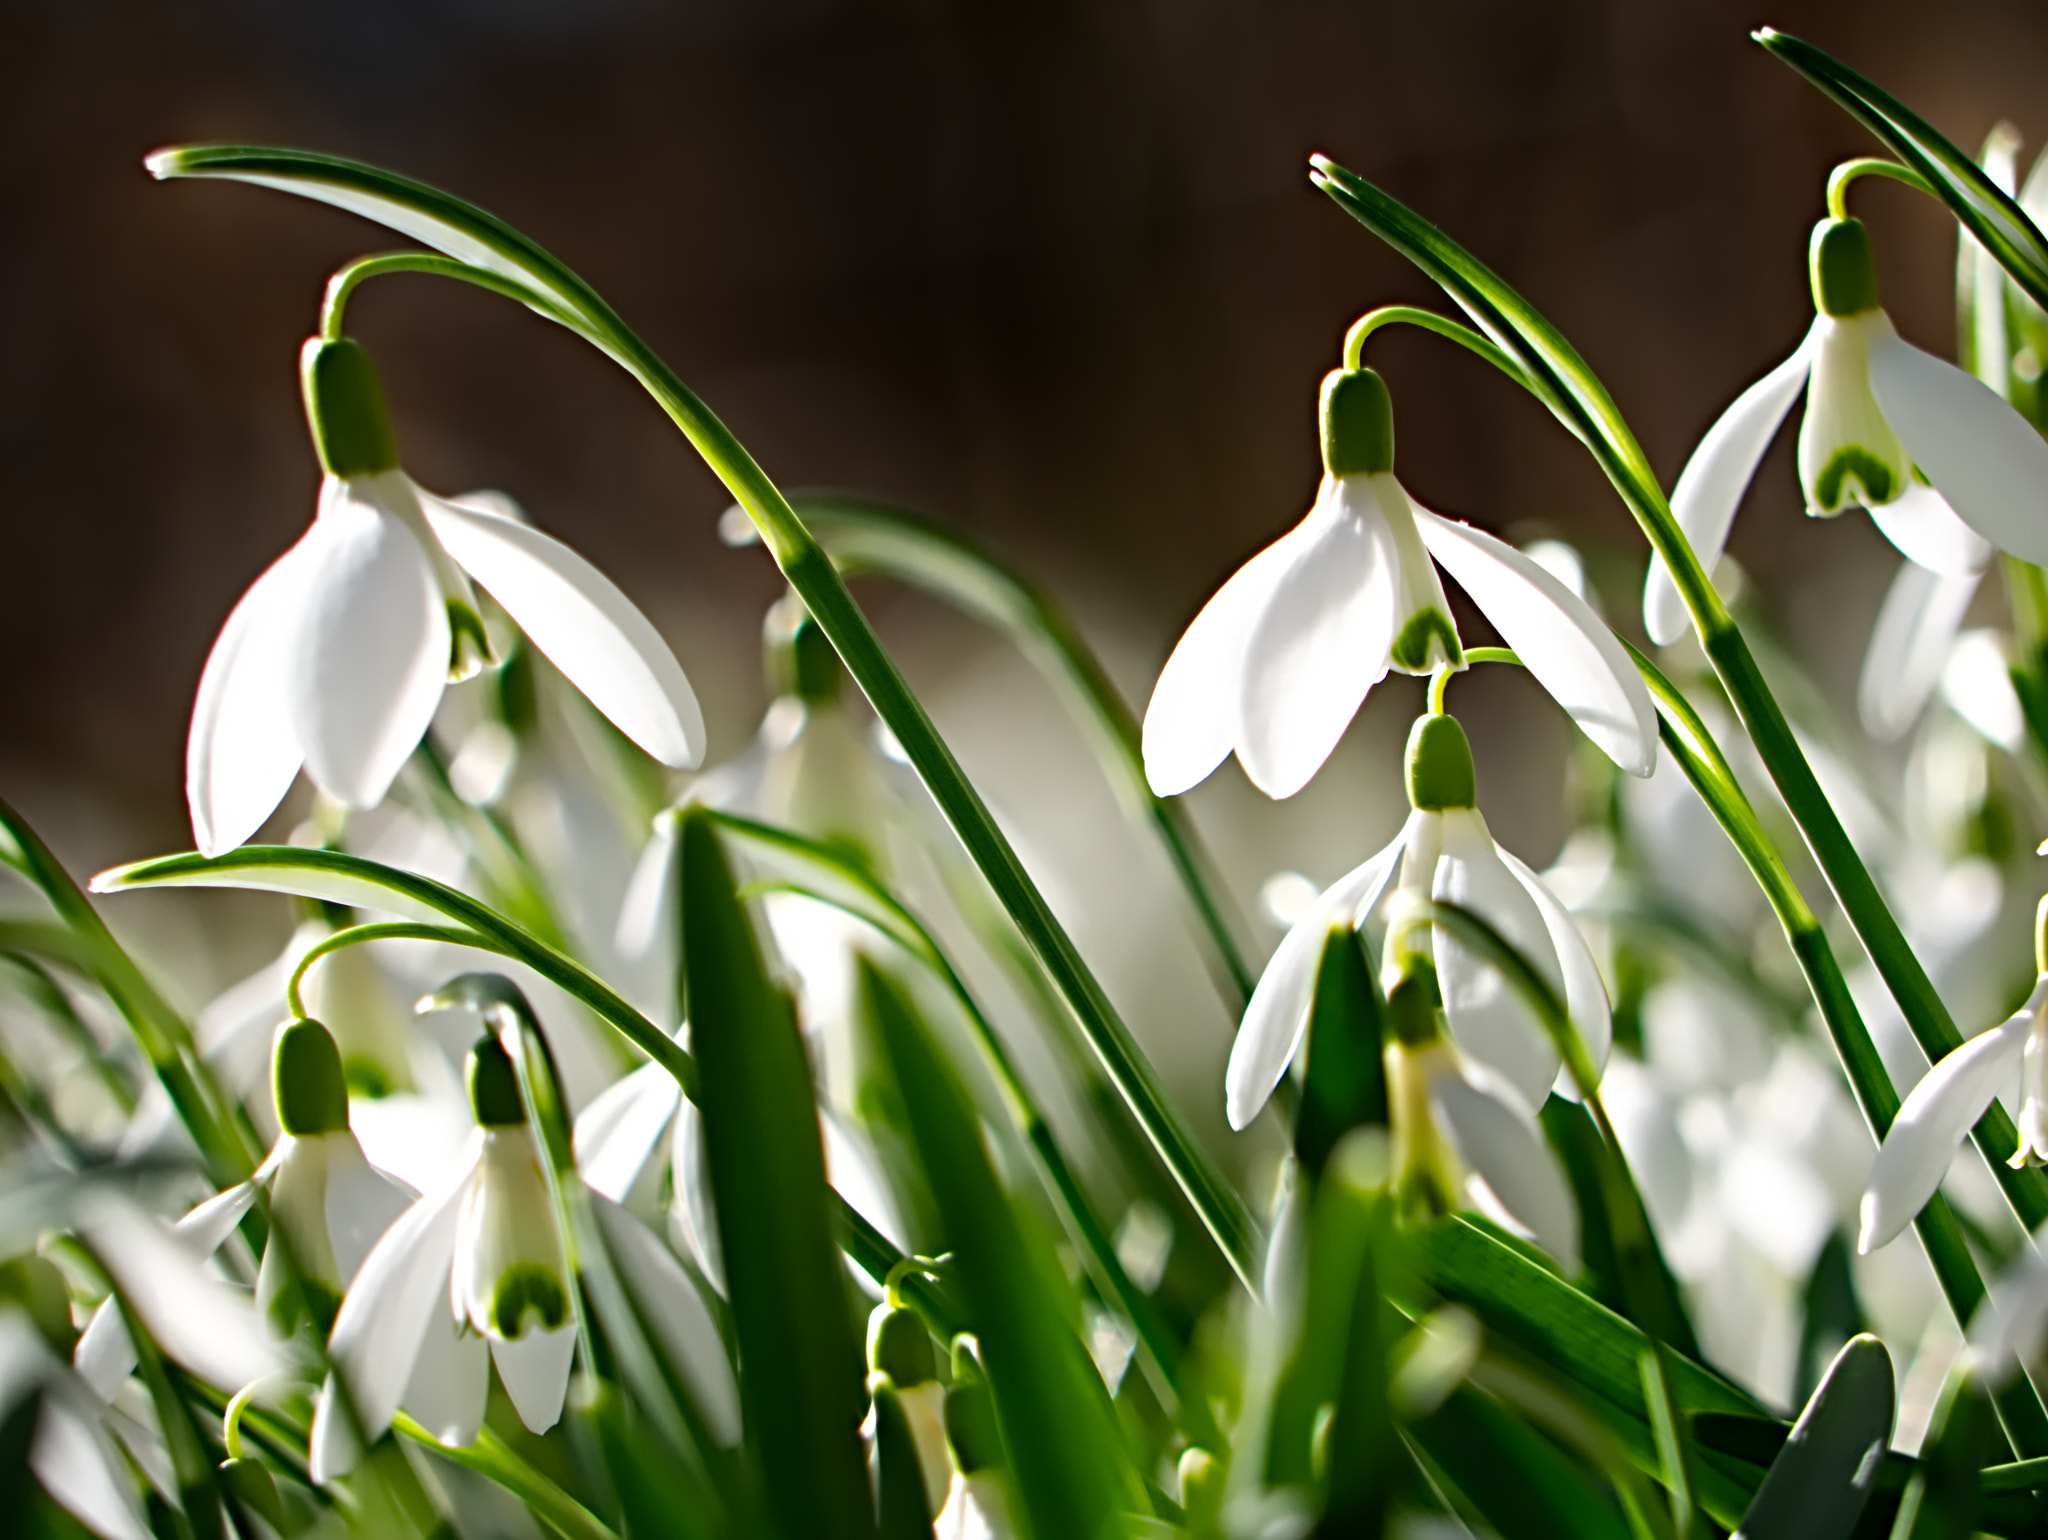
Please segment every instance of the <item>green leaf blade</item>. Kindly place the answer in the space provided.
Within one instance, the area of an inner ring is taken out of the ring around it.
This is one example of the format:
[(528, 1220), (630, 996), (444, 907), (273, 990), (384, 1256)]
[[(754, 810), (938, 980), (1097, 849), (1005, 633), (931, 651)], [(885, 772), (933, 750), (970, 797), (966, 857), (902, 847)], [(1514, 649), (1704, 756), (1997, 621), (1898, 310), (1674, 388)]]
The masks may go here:
[(1746, 1514), (1735, 1540), (1840, 1540), (1854, 1530), (1872, 1493), (1895, 1417), (1895, 1387), (1891, 1359), (1878, 1338), (1862, 1334), (1843, 1348), (1799, 1419)]

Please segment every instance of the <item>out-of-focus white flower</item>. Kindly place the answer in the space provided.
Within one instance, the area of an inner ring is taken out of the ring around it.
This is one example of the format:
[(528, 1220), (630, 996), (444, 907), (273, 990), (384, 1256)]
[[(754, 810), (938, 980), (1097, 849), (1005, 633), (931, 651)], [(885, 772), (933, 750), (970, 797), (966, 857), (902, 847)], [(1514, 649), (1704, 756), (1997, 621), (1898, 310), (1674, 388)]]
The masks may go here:
[(121, 1457), (107, 1436), (106, 1423), (117, 1415), (57, 1361), (25, 1314), (16, 1308), (0, 1309), (0, 1416), (13, 1417), (24, 1396), (40, 1397), (27, 1454), (28, 1469), (52, 1499), (94, 1534), (110, 1540), (147, 1540), (151, 1533)]
[(1201, 782), (1234, 751), (1254, 784), (1274, 799), (1294, 795), (1323, 764), (1374, 684), (1391, 668), (1414, 674), (1463, 665), (1463, 651), (1437, 574), (1439, 564), (1460, 583), (1536, 678), (1623, 769), (1646, 776), (1656, 762), (1657, 719), (1646, 685), (1611, 632), (1574, 591), (1540, 563), (1492, 536), (1417, 507), (1394, 476), (1391, 407), (1380, 375), (1361, 369), (1327, 375), (1322, 394), (1323, 479), (1313, 508), (1297, 526), (1246, 563), (1208, 602), (1180, 640), (1155, 685), (1144, 722), (1143, 751), (1148, 781), (1159, 796), (1178, 794)]
[(325, 473), (313, 528), (251, 586), (225, 623), (203, 670), (187, 747), (187, 792), (197, 843), (210, 856), (246, 841), (281, 800), (301, 765), (324, 794), (347, 807), (376, 805), (425, 732), (449, 677), (466, 677), (491, 655), (469, 582), (481, 583), (529, 637), (619, 728), (664, 764), (693, 765), (705, 744), (701, 713), (681, 668), (649, 622), (595, 567), (564, 545), (477, 499), (446, 501), (422, 490), (400, 469), (380, 388), (366, 354), (353, 341), (313, 339), (301, 357), (307, 412)]
[[(1433, 715), (1419, 719), (1409, 741), (1407, 780), (1412, 812), (1393, 842), (1330, 887), (1289, 931), (1264, 970), (1233, 1045), (1226, 1071), (1226, 1113), (1233, 1129), (1243, 1129), (1257, 1114), (1292, 1061), (1305, 1035), (1321, 951), (1334, 926), (1361, 927), (1398, 885), (1467, 907), (1485, 919), (1539, 969), (1564, 1001), (1596, 1064), (1604, 1062), (1611, 1034), (1609, 1003), (1597, 968), (1573, 918), (1526, 865), (1497, 846), (1475, 804), (1475, 779), (1464, 733), (1451, 716)], [(1451, 1035), (1468, 1056), (1496, 1070), (1530, 1107), (1539, 1106), (1554, 1086), (1571, 1095), (1549, 1035), (1498, 972), (1441, 931), (1434, 938), (1434, 958)]]
[[(1867, 233), (1859, 220), (1827, 219), (1816, 226), (1810, 256), (1817, 320), (1791, 356), (1739, 396), (1702, 438), (1672, 491), (1671, 508), (1702, 566), (1711, 572), (1757, 464), (1801, 388), (1808, 389), (1808, 407), (1799, 437), (1797, 467), (1810, 514), (1828, 517), (1855, 503), (1866, 507), (1882, 532), (1911, 562), (1954, 578), (1981, 571), (1993, 546), (2032, 562), (2048, 561), (2048, 518), (2043, 517), (2042, 488), (2048, 485), (2048, 443), (2004, 401), (1973, 376), (1901, 340), (1881, 307)], [(1644, 598), (1645, 626), (1653, 640), (1666, 645), (1683, 633), (1688, 618), (1667, 566), (1653, 557)]]

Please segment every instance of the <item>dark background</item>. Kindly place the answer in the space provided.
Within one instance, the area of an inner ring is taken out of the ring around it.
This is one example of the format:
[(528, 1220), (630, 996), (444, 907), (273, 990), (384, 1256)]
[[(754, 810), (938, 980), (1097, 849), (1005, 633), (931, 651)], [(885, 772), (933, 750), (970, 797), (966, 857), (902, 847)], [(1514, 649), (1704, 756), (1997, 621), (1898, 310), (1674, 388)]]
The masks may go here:
[[(332, 266), (397, 241), (343, 214), (244, 186), (151, 183), (140, 157), (167, 142), (242, 139), (372, 159), (460, 192), (518, 225), (578, 268), (672, 362), (785, 486), (831, 484), (901, 499), (983, 535), (1071, 603), (1139, 704), (1184, 621), (1237, 562), (1301, 514), (1315, 483), (1314, 397), (1349, 320), (1376, 302), (1432, 299), (1417, 277), (1307, 185), (1307, 155), (1324, 150), (1420, 209), (1506, 275), (1566, 332), (1609, 385), (1667, 479), (1720, 405), (1791, 346), (1811, 316), (1802, 263), (1830, 163), (1874, 148), (1833, 107), (1747, 39), (1767, 21), (1836, 51), (1972, 149), (2001, 115), (2036, 143), (2048, 130), (2048, 8), (2036, 3), (1563, 3), (835, 3), (831, 0), (366, 0), (333, 4), (12, 2), (0, 57), (0, 572), (0, 792), (43, 821), (78, 866), (184, 846), (183, 730), (206, 647), (236, 596), (310, 519), (317, 476), (295, 397), (294, 360)], [(408, 470), (438, 491), (501, 485), (615, 576), (672, 636), (708, 707), (716, 759), (739, 749), (758, 712), (757, 616), (779, 586), (764, 556), (717, 546), (722, 490), (626, 377), (577, 341), (490, 296), (416, 277), (364, 290), (350, 317), (383, 366)], [(1405, 482), (1427, 505), (1514, 533), (1534, 520), (1639, 563), (1640, 542), (1583, 454), (1536, 408), (1456, 348), (1405, 334), (1374, 347), (1395, 388)], [(1808, 525), (1782, 447), (1768, 463), (1732, 545), (1780, 623), (1842, 702), (1891, 559), (1863, 519)], [(1292, 809), (1267, 809), (1228, 767), (1199, 803), (1241, 882), (1289, 861), (1328, 879), (1394, 825), (1392, 753), (1352, 746)], [(1002, 753), (1003, 736), (1056, 721), (991, 693), (1012, 676), (957, 624), (879, 591), (876, 615), (969, 753), (1008, 764), (1019, 800), (1083, 762)], [(1523, 684), (1466, 683), (1490, 817), (1541, 865), (1560, 837), (1563, 725)], [(1941, 212), (1898, 186), (1864, 183), (1855, 205), (1874, 224), (1889, 307), (1909, 339), (1951, 350), (1953, 229)], [(1353, 739), (1390, 740), (1415, 704), (1394, 686)], [(1635, 591), (1617, 584), (1611, 607), (1633, 630)]]

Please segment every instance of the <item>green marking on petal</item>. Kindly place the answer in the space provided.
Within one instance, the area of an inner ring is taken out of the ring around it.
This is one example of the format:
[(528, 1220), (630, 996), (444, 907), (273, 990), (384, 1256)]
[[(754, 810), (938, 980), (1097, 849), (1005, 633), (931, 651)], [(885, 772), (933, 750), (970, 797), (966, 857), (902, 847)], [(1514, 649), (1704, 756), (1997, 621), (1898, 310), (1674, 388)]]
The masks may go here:
[(373, 1060), (359, 1057), (348, 1057), (343, 1060), (344, 1081), (350, 1094), (372, 1099), (381, 1099), (393, 1093), (394, 1087), (392, 1078), (384, 1067)]
[(1417, 675), (1432, 673), (1439, 667), (1463, 668), (1465, 664), (1463, 649), (1454, 624), (1448, 615), (1433, 607), (1416, 612), (1393, 641), (1390, 656), (1392, 666), (1403, 672)]
[(503, 1340), (517, 1340), (527, 1331), (529, 1314), (534, 1317), (541, 1329), (550, 1331), (560, 1328), (568, 1317), (568, 1301), (562, 1282), (552, 1270), (538, 1263), (522, 1262), (509, 1267), (499, 1278), (491, 1301), (490, 1318), (492, 1332)]
[(1809, 507), (1812, 512), (1823, 515), (1833, 515), (1849, 505), (1873, 506), (1891, 502), (1903, 490), (1893, 469), (1882, 457), (1864, 448), (1852, 446), (1836, 450), (1809, 490)]
[(1386, 1030), (1393, 1041), (1408, 1050), (1420, 1050), (1438, 1041), (1442, 1035), (1439, 1020), (1443, 1002), (1434, 963), (1419, 953), (1411, 953), (1400, 960), (1400, 974), (1387, 995)]
[(474, 608), (464, 600), (449, 598), (446, 605), (450, 630), (450, 653), (447, 676), (450, 682), (460, 682), (472, 677), (494, 661), (494, 655), (484, 623)]

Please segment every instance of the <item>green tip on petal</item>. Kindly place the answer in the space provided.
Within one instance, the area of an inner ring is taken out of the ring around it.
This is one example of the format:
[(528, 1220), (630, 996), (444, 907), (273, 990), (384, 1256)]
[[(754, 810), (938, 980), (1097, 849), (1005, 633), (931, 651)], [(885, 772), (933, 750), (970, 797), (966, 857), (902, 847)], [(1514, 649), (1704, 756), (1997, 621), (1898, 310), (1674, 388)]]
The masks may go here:
[(884, 1375), (899, 1389), (908, 1389), (937, 1379), (936, 1353), (929, 1331), (912, 1310), (884, 1303), (876, 1307), (869, 1318), (867, 1344), (869, 1369)]
[(341, 478), (394, 470), (399, 463), (392, 428), (380, 382), (367, 352), (354, 339), (308, 339), (301, 353), (302, 390), (310, 431), (324, 471)]
[(801, 600), (792, 592), (776, 602), (766, 614), (763, 639), (766, 671), (770, 688), (776, 695), (794, 697), (809, 703), (825, 703), (838, 697), (844, 672), (836, 651)]
[(1832, 317), (1849, 317), (1875, 309), (1880, 305), (1874, 259), (1866, 227), (1856, 219), (1825, 219), (1815, 226), (1810, 246), (1809, 260), (1813, 294), (1818, 310)]
[(525, 1118), (516, 1072), (508, 1053), (495, 1035), (486, 1034), (472, 1047), (467, 1064), (467, 1084), (474, 1115), (479, 1126), (488, 1129), (523, 1125)]
[(1476, 776), (1468, 741), (1459, 723), (1449, 715), (1434, 714), (1418, 718), (1410, 733), (1405, 756), (1405, 782), (1411, 806), (1417, 810), (1432, 811), (1476, 806)]
[(1418, 952), (1409, 952), (1397, 960), (1397, 975), (1387, 990), (1387, 1008), (1384, 1018), (1387, 1037), (1409, 1049), (1420, 1049), (1437, 1040), (1441, 1034), (1437, 1017), (1444, 1004), (1433, 960)]
[(1467, 664), (1455, 625), (1447, 614), (1433, 606), (1411, 616), (1393, 642), (1390, 651), (1390, 662), (1395, 669), (1409, 674), (1428, 674), (1440, 667), (1462, 670)]
[(1322, 384), (1320, 411), (1322, 451), (1326, 471), (1333, 476), (1382, 474), (1392, 471), (1394, 443), (1390, 396), (1383, 380), (1374, 370), (1337, 370), (1326, 375)]
[(499, 1278), (492, 1297), (490, 1317), (494, 1334), (507, 1341), (517, 1341), (529, 1327), (529, 1318), (543, 1331), (559, 1330), (568, 1318), (568, 1299), (561, 1279), (550, 1269), (538, 1263), (522, 1262), (509, 1267)]
[(286, 1133), (296, 1136), (311, 1136), (342, 1131), (349, 1127), (347, 1083), (339, 1051), (325, 1027), (312, 1019), (291, 1020), (277, 1032), (273, 1052), (273, 1089), (279, 1123)]

